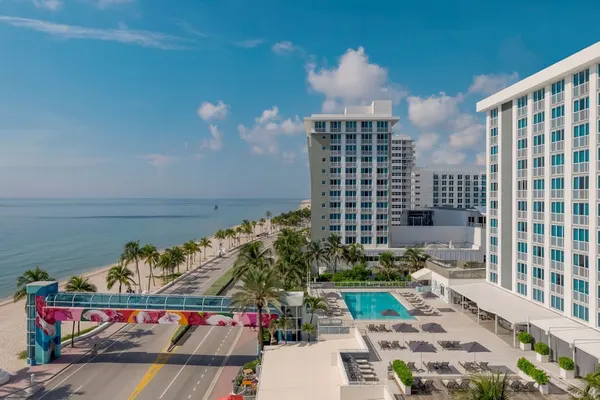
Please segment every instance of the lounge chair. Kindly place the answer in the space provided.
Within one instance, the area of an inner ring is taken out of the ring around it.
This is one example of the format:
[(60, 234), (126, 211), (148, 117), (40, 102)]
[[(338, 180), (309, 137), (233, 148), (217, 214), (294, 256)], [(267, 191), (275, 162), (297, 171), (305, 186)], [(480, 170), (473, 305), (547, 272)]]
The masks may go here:
[(470, 381), (467, 379), (461, 379), (460, 386), (458, 387), (462, 390), (468, 390), (470, 387)]
[(389, 342), (387, 341), (379, 341), (380, 348), (383, 350), (391, 350), (392, 348)]
[(481, 370), (485, 372), (489, 372), (491, 371), (488, 365), (489, 365), (489, 362), (480, 362), (479, 361), (478, 366)]
[(397, 341), (392, 341), (391, 344), (392, 348), (397, 349), (402, 349), (403, 347), (399, 342), (399, 341), (395, 340)]
[(355, 359), (356, 363), (361, 364), (369, 364), (371, 363), (367, 360), (363, 359)]
[(451, 371), (451, 369), (449, 363), (450, 362), (441, 362), (439, 365), (439, 369), (445, 371)]
[(445, 380), (445, 379), (441, 381), (443, 385), (446, 389), (450, 391), (458, 389), (459, 387), (455, 380)]
[(376, 328), (378, 328), (380, 332), (392, 332), (392, 330), (388, 330), (385, 324), (381, 324)]
[(510, 388), (514, 391), (518, 391), (522, 390), (523, 387), (519, 380), (510, 380), (509, 383)]
[(407, 366), (410, 370), (414, 372), (418, 371), (420, 370), (416, 367), (415, 362), (409, 362), (408, 361)]
[(521, 383), (524, 389), (523, 389), (524, 391), (533, 392), (538, 390), (536, 387), (536, 383), (533, 381), (526, 381), (524, 384), (523, 381)]

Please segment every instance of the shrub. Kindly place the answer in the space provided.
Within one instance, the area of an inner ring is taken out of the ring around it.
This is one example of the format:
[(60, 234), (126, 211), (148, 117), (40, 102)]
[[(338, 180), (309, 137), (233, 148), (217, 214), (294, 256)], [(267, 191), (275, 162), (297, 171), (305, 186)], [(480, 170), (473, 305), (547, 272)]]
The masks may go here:
[(27, 350), (23, 350), (18, 353), (17, 354), (18, 359), (23, 360), (27, 358)]
[(536, 368), (535, 367), (532, 363), (522, 356), (518, 361), (517, 364), (517, 368), (524, 372), (526, 375), (531, 376), (531, 371)]
[(524, 331), (520, 332), (519, 331), (518, 338), (519, 342), (526, 344), (534, 343), (533, 342), (533, 336), (530, 334)]
[(414, 379), (412, 373), (405, 362), (400, 360), (393, 360), (392, 367), (395, 372), (402, 383), (407, 386), (412, 386)]
[(242, 369), (244, 370), (247, 369), (252, 369), (254, 373), (255, 371), (256, 373), (256, 369), (259, 363), (259, 361), (257, 358), (256, 360), (248, 362), (244, 364)]
[(535, 368), (534, 369), (533, 374), (529, 376), (534, 379), (534, 381), (540, 385), (544, 385), (548, 383), (549, 382), (549, 378), (547, 374), (543, 371), (539, 369)]
[(540, 385), (544, 385), (548, 383), (549, 378), (545, 372), (540, 369), (536, 368), (534, 364), (533, 364), (525, 358), (521, 357), (517, 363), (517, 368), (522, 371)]
[(564, 370), (570, 371), (575, 369), (575, 365), (573, 360), (571, 358), (567, 357), (559, 357), (558, 362), (559, 366)]
[(535, 352), (541, 355), (549, 355), (549, 351), (550, 351), (549, 347), (546, 343), (540, 342), (539, 342), (535, 344), (534, 347)]

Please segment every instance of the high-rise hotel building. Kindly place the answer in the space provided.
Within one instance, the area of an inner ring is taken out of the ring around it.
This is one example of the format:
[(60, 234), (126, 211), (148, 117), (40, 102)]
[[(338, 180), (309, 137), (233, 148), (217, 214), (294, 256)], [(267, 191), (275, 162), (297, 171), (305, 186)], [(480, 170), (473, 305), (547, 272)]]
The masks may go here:
[(418, 167), (413, 170), (411, 182), (411, 208), (416, 209), (426, 207), (441, 207), (470, 208), (480, 206), (486, 206), (486, 190), (487, 180), (484, 166), (433, 166), (429, 167)]
[(360, 243), (367, 247), (388, 247), (390, 231), (391, 189), (390, 162), (392, 127), (400, 119), (392, 115), (392, 101), (374, 101), (370, 106), (346, 107), (343, 114), (314, 114), (304, 119), (307, 136), (311, 184), (311, 230), (312, 240), (321, 240), (333, 233), (340, 234), (345, 244)]
[(415, 163), (415, 145), (413, 140), (409, 137), (405, 135), (393, 135), (391, 141), (391, 221), (392, 225), (400, 225), (402, 211), (410, 209), (411, 191), (411, 176)]
[(477, 103), (477, 111), (486, 113), (488, 192), (488, 231), (487, 280), (491, 283), (592, 327), (600, 327), (600, 130), (600, 42), (577, 53)]

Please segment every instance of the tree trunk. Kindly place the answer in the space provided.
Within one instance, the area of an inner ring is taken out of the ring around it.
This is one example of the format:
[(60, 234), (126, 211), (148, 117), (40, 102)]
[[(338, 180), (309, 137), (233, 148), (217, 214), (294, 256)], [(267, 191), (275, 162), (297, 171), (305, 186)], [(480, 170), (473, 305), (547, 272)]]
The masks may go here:
[(262, 313), (262, 309), (261, 307), (257, 307), (257, 317), (258, 337), (259, 347), (260, 351), (259, 358), (263, 357), (262, 356), (262, 351), (264, 350), (263, 335)]
[(77, 324), (78, 336), (80, 336), (80, 321), (77, 321)]
[(121, 294), (122, 290), (122, 284), (123, 283), (119, 282), (119, 294)]
[(142, 290), (141, 281), (141, 277), (140, 273), (138, 260), (136, 259), (135, 263), (136, 267), (136, 269), (138, 280), (138, 286), (139, 284), (138, 291), (141, 292)]
[(148, 277), (148, 281), (147, 290), (150, 291), (150, 287), (152, 276), (152, 264), (150, 263), (148, 263), (150, 273)]
[(71, 345), (73, 349), (74, 347), (74, 340), (75, 334), (74, 336), (75, 330), (75, 321), (74, 320), (72, 326), (72, 330)]

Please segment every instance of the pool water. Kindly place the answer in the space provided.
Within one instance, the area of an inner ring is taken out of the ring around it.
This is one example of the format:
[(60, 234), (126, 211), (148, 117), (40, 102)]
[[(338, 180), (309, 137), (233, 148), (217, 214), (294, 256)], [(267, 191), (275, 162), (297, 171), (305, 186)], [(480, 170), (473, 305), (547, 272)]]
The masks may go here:
[[(343, 297), (350, 312), (355, 320), (411, 320), (415, 319), (407, 310), (393, 295), (388, 292), (343, 292)], [(384, 316), (380, 313), (387, 309), (391, 309), (397, 312), (400, 316)]]

